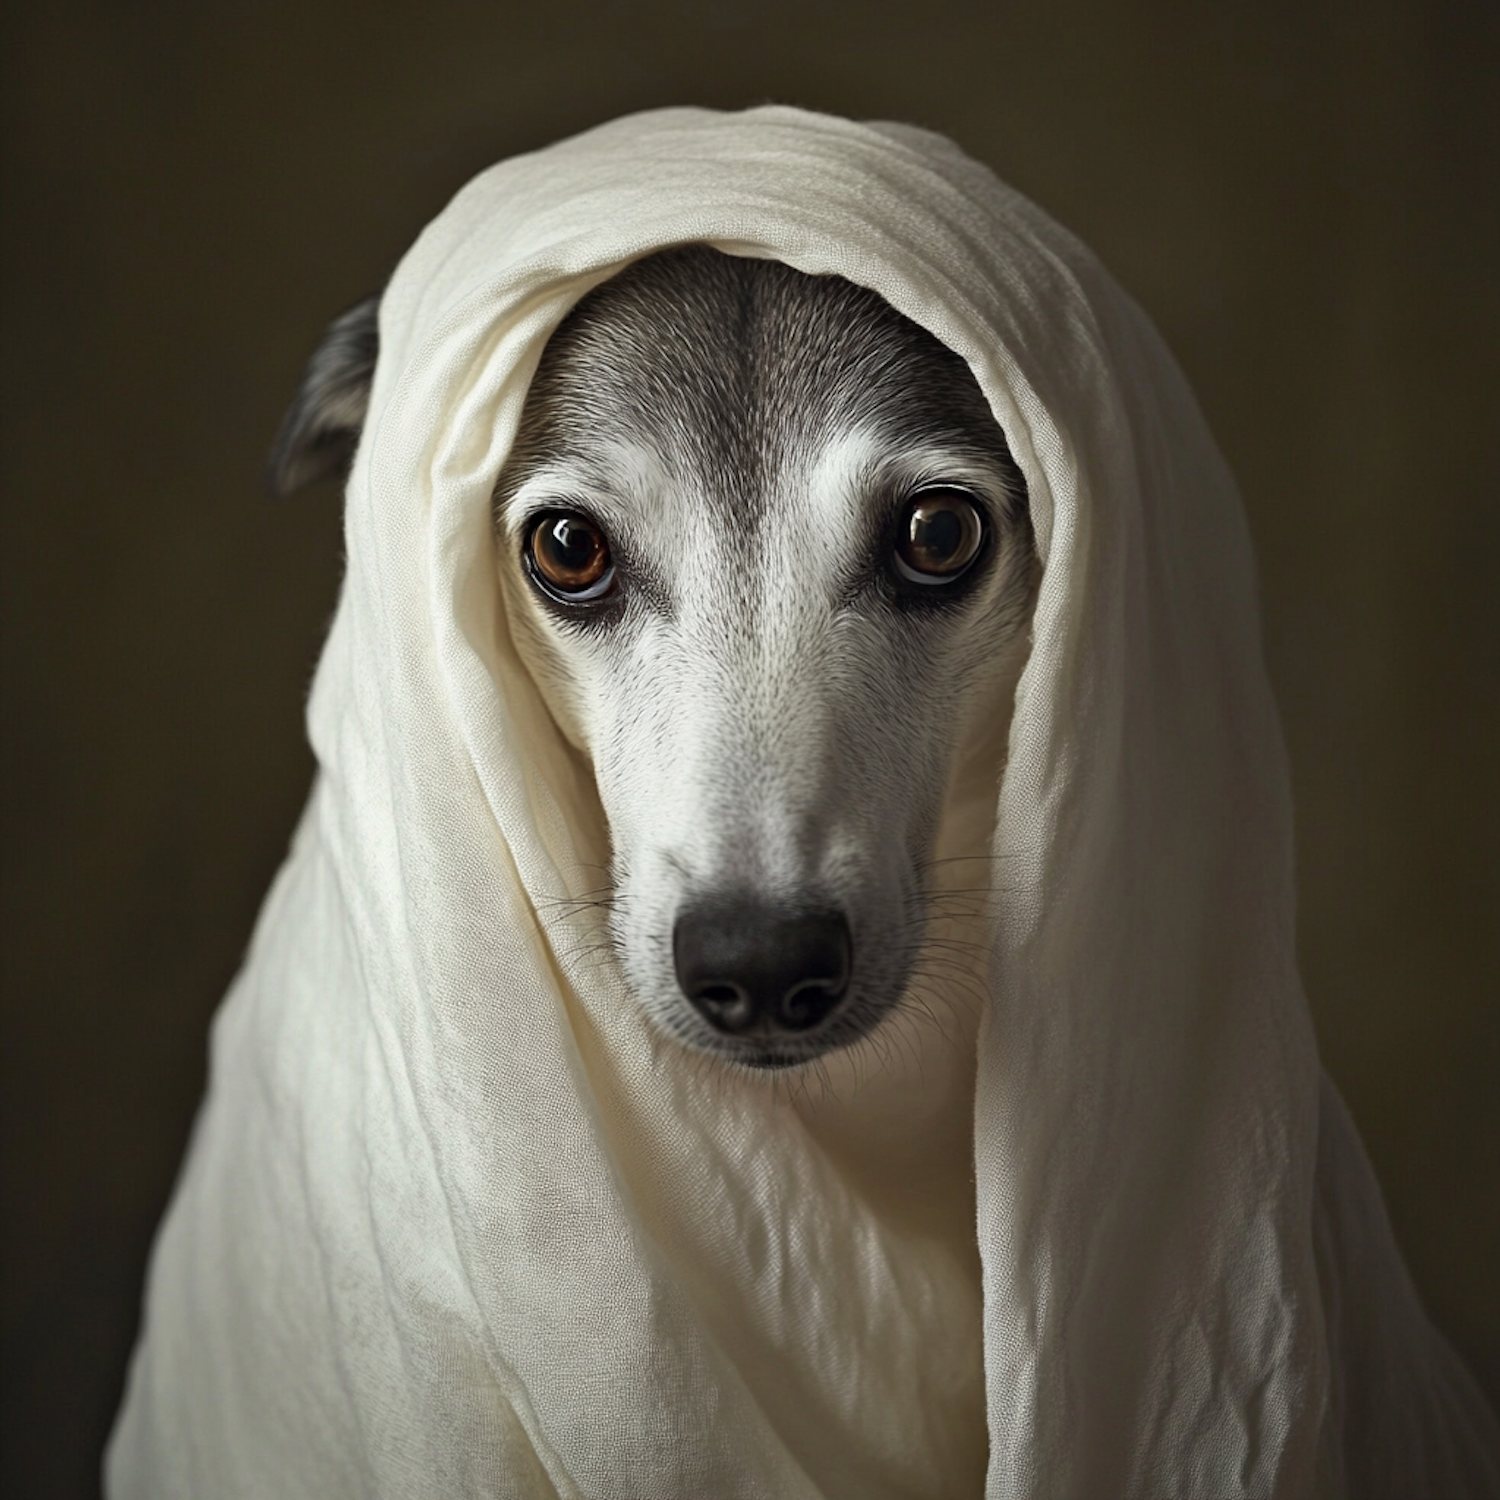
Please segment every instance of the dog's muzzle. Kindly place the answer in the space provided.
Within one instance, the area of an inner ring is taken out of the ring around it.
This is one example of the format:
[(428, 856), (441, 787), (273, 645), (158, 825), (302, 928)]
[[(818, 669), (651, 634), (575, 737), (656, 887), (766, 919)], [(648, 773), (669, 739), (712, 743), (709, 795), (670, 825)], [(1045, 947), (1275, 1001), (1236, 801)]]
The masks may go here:
[(747, 900), (696, 904), (681, 911), (674, 926), (673, 947), (676, 976), (684, 996), (714, 1029), (727, 1035), (768, 1038), (812, 1031), (834, 1011), (848, 988), (852, 947), (847, 920), (840, 911), (790, 912)]

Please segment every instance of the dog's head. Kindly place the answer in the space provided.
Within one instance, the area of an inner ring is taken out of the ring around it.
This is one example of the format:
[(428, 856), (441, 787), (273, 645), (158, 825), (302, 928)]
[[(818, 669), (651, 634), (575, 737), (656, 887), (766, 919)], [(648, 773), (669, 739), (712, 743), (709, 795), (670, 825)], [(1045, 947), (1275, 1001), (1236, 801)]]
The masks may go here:
[[(514, 638), (561, 729), (592, 760), (612, 840), (611, 939), (633, 991), (662, 1028), (692, 1046), (759, 1068), (802, 1062), (867, 1035), (904, 996), (927, 932), (932, 863), (943, 816), (984, 820), (983, 801), (960, 809), (953, 793), (963, 765), (977, 762), (992, 805), (1015, 679), (1023, 661), (1038, 570), (1022, 480), (977, 383), (960, 358), (873, 293), (843, 280), (689, 245), (647, 257), (584, 297), (547, 342), (495, 500), (500, 585)], [(336, 463), (357, 431), (348, 359), (316, 358), (273, 457), (273, 482), (292, 488), (309, 461)], [(362, 360), (371, 349), (350, 324), (373, 324), (373, 302), (334, 325), (330, 338)]]

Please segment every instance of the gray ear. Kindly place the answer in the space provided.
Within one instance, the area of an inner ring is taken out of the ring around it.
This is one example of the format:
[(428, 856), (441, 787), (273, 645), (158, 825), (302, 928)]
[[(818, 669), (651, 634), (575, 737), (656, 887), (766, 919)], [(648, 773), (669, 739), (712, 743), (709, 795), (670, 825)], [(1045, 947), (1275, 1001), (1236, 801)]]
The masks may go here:
[(310, 360), (296, 394), (282, 422), (267, 465), (267, 486), (274, 496), (284, 497), (322, 478), (347, 471), (357, 445), (367, 410), (379, 345), (378, 316), (381, 294), (377, 293), (360, 302), (333, 321)]

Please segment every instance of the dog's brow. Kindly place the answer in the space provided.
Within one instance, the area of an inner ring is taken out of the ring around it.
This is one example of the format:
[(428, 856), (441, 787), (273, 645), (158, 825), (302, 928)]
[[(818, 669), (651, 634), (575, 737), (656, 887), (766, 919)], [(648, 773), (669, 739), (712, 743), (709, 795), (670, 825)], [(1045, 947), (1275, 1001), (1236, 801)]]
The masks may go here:
[(861, 481), (868, 488), (908, 494), (920, 489), (948, 484), (964, 488), (994, 506), (1001, 517), (1014, 518), (1022, 508), (1023, 497), (1018, 494), (1012, 468), (990, 451), (962, 441), (909, 443), (887, 434), (880, 434), (867, 451)]
[(557, 451), (541, 456), (528, 455), (524, 463), (506, 468), (496, 486), (497, 517), (505, 533), (514, 534), (540, 505), (583, 505), (613, 514), (639, 509), (667, 479), (657, 454), (644, 445), (612, 441), (579, 445), (575, 451)]

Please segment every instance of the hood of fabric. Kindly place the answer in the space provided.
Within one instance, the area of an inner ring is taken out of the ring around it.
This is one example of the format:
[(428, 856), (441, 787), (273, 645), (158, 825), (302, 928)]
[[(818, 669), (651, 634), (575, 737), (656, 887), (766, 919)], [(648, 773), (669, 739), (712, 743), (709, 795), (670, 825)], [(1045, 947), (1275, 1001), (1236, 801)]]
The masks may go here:
[[(321, 773), (309, 812), (215, 1035), (214, 1087), (152, 1285), (157, 1344), (187, 1350), (189, 1322), (221, 1334), (214, 1411), (176, 1439), (206, 1465), (213, 1432), (260, 1412), (328, 1493), (772, 1496), (937, 1494), (969, 1472), (989, 1496), (1307, 1493), (1313, 1488), (1329, 1379), (1311, 1229), (1320, 1075), (1294, 960), (1289, 796), (1279, 731), (1261, 659), (1250, 548), (1237, 493), (1175, 364), (1146, 319), (1079, 243), (943, 138), (772, 107), (735, 115), (676, 109), (631, 117), (484, 172), (417, 240), (384, 294), (375, 390), (347, 494), (348, 573), (308, 715)], [(757, 1081), (706, 1065), (651, 1033), (612, 964), (555, 915), (598, 885), (609, 842), (589, 768), (555, 728), (509, 639), (495, 580), (491, 496), (546, 337), (587, 290), (652, 250), (697, 241), (869, 286), (969, 362), (1026, 478), (1043, 569), (1031, 655), (1013, 703), (1008, 767), (996, 786), (989, 986), (970, 1078), (975, 1211), (969, 1257), (886, 1211), (835, 1137), (876, 1153), (910, 1121), (899, 1085), (872, 1083), (827, 1130)], [(973, 1320), (973, 1356), (931, 1346), (930, 1329)], [(141, 1411), (165, 1406), (168, 1381), (142, 1365), (134, 1398)], [(216, 1460), (258, 1475), (270, 1460), (229, 1436)], [(369, 1469), (352, 1480), (336, 1457), (353, 1445)]]
[[(1043, 569), (1031, 661), (1015, 702), (1009, 767), (997, 795), (995, 956), (980, 1051), (975, 1134), (993, 1492), (1132, 1493), (1171, 1473), (1268, 1493), (1310, 1466), (1321, 1405), (1316, 1288), (1306, 1231), (1315, 1151), (1317, 1066), (1293, 962), (1289, 802), (1277, 724), (1260, 658), (1250, 550), (1236, 492), (1176, 367), (1145, 319), (1078, 242), (942, 139), (773, 108), (734, 117), (679, 110), (632, 118), (486, 172), (459, 195), (401, 264), (382, 306), (382, 353), (369, 422), (349, 491), (349, 585), (312, 709), (315, 740), (328, 773), (378, 743), (390, 768), (380, 793), (421, 802), (391, 809), (392, 858), (417, 857), (436, 889), (452, 888), (455, 867), (508, 889), (504, 915), (450, 911), (442, 926), (484, 924), (443, 944), (413, 926), (410, 877), (361, 881), (396, 904), (369, 914), (412, 973), (408, 1022), (435, 1049), (450, 1041), (477, 1065), (473, 1098), (512, 1097), (599, 1159), (554, 1187), (561, 1199), (589, 1188), (587, 1263), (598, 1263), (597, 1189), (618, 1196), (622, 1244), (635, 1207), (587, 1061), (629, 1026), (613, 975), (555, 953), (537, 907), (584, 885), (605, 844), (586, 771), (565, 754), (504, 636), (491, 559), (489, 498), (544, 338), (585, 290), (643, 253), (694, 240), (865, 284), (969, 361), (1027, 479)], [(655, 1065), (631, 1080), (624, 1112), (718, 1135)], [(676, 1336), (634, 1308), (619, 1334), (627, 1348)], [(755, 1094), (734, 1103), (743, 1137), (767, 1128)], [(345, 839), (364, 843), (372, 810), (349, 797)], [(532, 1161), (521, 1158), (518, 1196), (541, 1196)], [(524, 986), (506, 953), (531, 932)], [(626, 1255), (652, 1293), (649, 1247)]]

